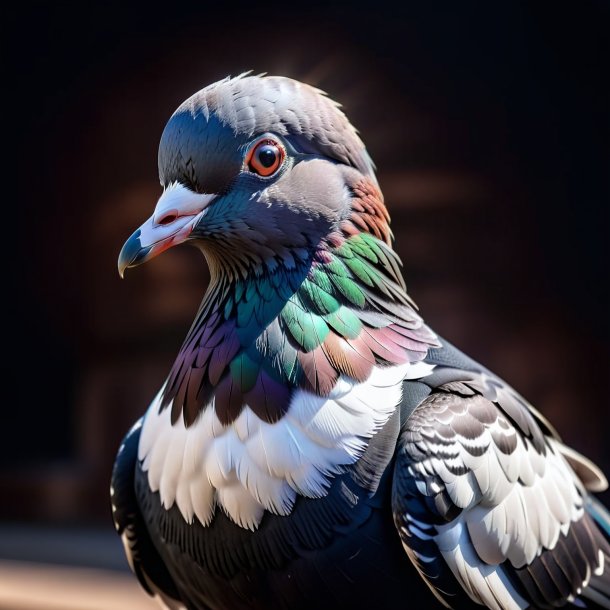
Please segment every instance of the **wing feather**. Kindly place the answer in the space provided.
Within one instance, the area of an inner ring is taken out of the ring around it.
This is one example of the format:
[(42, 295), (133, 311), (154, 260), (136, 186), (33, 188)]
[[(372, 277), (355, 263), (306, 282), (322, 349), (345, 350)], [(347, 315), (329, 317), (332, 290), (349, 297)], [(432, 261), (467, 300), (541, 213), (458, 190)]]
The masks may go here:
[[(590, 486), (601, 485), (603, 478), (587, 460), (564, 449), (553, 430), (528, 409), (529, 405), (506, 385), (486, 371), (474, 372), (438, 366), (426, 381), (433, 391), (414, 411), (403, 426), (395, 469), (393, 493), (394, 519), (410, 557), (436, 594), (450, 603), (455, 591), (446, 585), (449, 574), (472, 601), (497, 609), (519, 609), (532, 605), (546, 607), (572, 601), (584, 592), (593, 574), (602, 572), (607, 543), (586, 510), (586, 491), (570, 464), (576, 464), (586, 475)], [(598, 600), (602, 585), (597, 584), (594, 594)]]

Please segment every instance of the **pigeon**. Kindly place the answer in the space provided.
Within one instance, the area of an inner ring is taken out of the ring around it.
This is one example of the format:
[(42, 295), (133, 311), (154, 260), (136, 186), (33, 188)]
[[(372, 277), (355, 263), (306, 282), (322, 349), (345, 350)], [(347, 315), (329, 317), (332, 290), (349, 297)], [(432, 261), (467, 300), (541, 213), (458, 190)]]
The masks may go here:
[(427, 327), (406, 288), (373, 162), (358, 134), (337, 103), (316, 88), (285, 77), (247, 74), (213, 83), (191, 96), (173, 113), (162, 134), (157, 158), (162, 193), (152, 214), (127, 240), (117, 260), (120, 274), (183, 242), (194, 245), (205, 255), (211, 278), (199, 309), (168, 376), (142, 418), (130, 430), (119, 449), (111, 479), (111, 511), (130, 566), (145, 591), (170, 609), (201, 610), (439, 607), (509, 610), (557, 607), (610, 608), (610, 513), (592, 494), (608, 487), (599, 467), (563, 443), (551, 423), (505, 382)]

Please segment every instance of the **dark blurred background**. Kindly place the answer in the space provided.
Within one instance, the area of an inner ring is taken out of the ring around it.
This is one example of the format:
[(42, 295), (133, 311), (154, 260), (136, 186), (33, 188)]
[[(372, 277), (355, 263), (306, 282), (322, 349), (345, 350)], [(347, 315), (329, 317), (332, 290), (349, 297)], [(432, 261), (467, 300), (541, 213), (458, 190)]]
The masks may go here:
[(108, 484), (114, 453), (124, 433), (146, 407), (164, 379), (197, 308), (209, 278), (202, 257), (187, 247), (178, 248), (119, 279), (115, 262), (123, 241), (151, 212), (159, 194), (156, 159), (158, 141), (167, 118), (184, 98), (215, 80), (250, 69), (294, 77), (320, 87), (337, 99), (360, 132), (378, 167), (409, 289), (430, 326), (509, 381), (554, 423), (567, 442), (610, 471), (608, 443), (608, 208), (610, 200), (609, 4), (601, 1), (572, 3), (502, 2), (469, 4), (408, 2), (398, 10), (382, 3), (325, 6), (314, 3), (202, 2), (190, 5), (82, 4), (13, 5), (4, 16), (5, 74), (3, 134), (5, 237), (9, 241), (4, 268), (9, 280), (4, 292), (6, 389), (0, 434), (0, 541), (13, 540), (6, 555), (27, 555), (14, 532), (61, 532), (58, 543), (49, 543), (44, 561), (60, 556), (63, 533), (84, 526), (111, 533)]

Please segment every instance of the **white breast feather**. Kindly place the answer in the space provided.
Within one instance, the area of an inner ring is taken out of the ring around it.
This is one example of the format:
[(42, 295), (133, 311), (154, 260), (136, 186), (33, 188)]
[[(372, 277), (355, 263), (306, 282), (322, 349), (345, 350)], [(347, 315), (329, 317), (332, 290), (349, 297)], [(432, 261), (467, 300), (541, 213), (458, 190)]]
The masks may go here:
[(312, 498), (323, 497), (328, 492), (329, 476), (340, 471), (341, 467), (355, 462), (367, 446), (368, 441), (387, 421), (401, 400), (403, 378), (421, 377), (430, 373), (433, 367), (421, 363), (387, 368), (376, 367), (366, 382), (361, 383), (342, 377), (328, 397), (319, 397), (302, 390), (296, 390), (287, 414), (278, 422), (270, 424), (261, 420), (246, 406), (236, 421), (226, 426), (220, 423), (212, 405), (205, 409), (193, 425), (186, 429), (182, 417), (171, 426), (171, 407), (159, 412), (162, 389), (153, 401), (145, 417), (139, 444), (138, 455), (152, 491), (159, 491), (163, 507), (170, 508), (175, 502), (186, 521), (192, 523), (195, 516), (204, 526), (210, 522), (217, 504), (237, 525), (253, 530), (259, 526), (265, 510), (278, 515), (291, 513), (297, 494)]

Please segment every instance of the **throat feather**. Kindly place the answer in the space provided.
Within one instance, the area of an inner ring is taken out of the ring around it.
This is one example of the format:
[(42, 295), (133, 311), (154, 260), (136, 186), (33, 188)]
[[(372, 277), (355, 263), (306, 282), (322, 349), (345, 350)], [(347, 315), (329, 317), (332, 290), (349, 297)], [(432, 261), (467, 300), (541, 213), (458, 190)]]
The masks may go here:
[(222, 422), (233, 421), (239, 414), (244, 404), (248, 404), (265, 421), (276, 421), (287, 409), (292, 384), (282, 385), (283, 377), (278, 372), (278, 366), (266, 357), (269, 350), (262, 339), (271, 335), (274, 322), (306, 275), (309, 265), (303, 262), (290, 269), (278, 266), (272, 273), (250, 277), (227, 286), (216, 286), (210, 290), (172, 368), (164, 390), (160, 409), (171, 408), (174, 423), (181, 417), (188, 428), (214, 398)]

